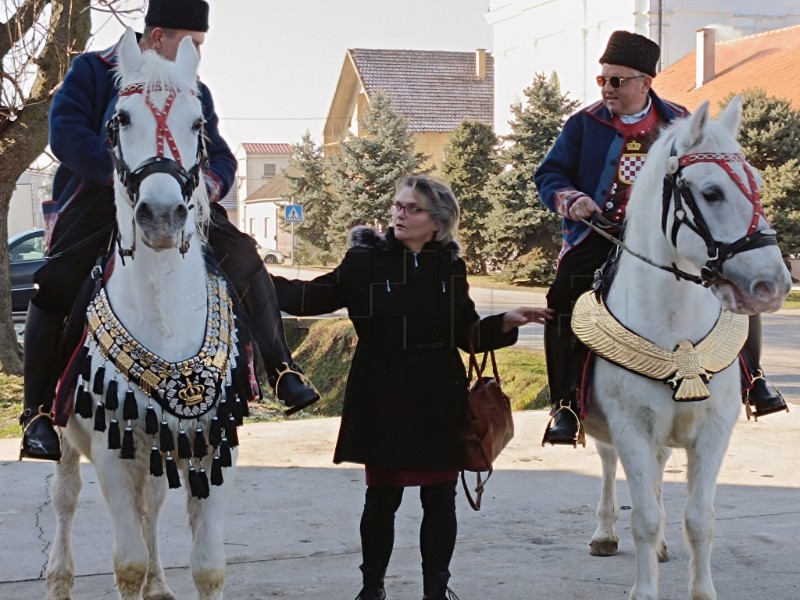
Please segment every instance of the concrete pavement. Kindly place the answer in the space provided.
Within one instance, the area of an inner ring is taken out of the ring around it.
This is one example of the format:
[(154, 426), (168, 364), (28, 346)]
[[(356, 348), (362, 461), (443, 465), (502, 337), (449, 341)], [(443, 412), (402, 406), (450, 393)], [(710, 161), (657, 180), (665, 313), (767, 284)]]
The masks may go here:
[[(630, 502), (624, 478), (619, 483), (621, 553), (611, 558), (590, 557), (587, 546), (595, 526), (594, 510), (598, 499), (600, 463), (592, 444), (586, 449), (541, 447), (540, 441), (547, 417), (543, 411), (516, 412), (516, 436), (497, 463), (480, 513), (471, 512), (459, 489), (459, 539), (452, 567), (451, 586), (462, 600), (504, 599), (597, 600), (626, 599), (633, 579), (634, 555), (630, 530)], [(242, 428), (239, 467), (226, 519), (227, 572), (225, 598), (239, 600), (262, 599), (352, 600), (360, 589), (358, 525), (364, 490), (362, 468), (330, 464), (339, 419), (249, 424)], [(796, 533), (800, 528), (800, 471), (797, 466), (800, 443), (800, 409), (771, 416), (756, 423), (741, 420), (735, 430), (719, 480), (716, 502), (717, 526), (711, 561), (719, 600), (795, 600), (800, 597)], [(1, 440), (0, 469), (3, 490), (0, 511), (0, 599), (29, 600), (45, 597), (44, 571), (55, 524), (47, 490), (53, 474), (52, 464), (16, 460), (17, 440)], [(117, 599), (112, 571), (110, 523), (91, 465), (83, 465), (84, 486), (73, 538), (77, 568), (75, 599)], [(664, 490), (671, 561), (660, 566), (662, 600), (687, 599), (688, 555), (682, 532), (682, 507), (685, 496), (685, 454), (676, 450), (668, 465)], [(419, 508), (418, 493), (410, 488), (397, 517), (396, 547), (387, 576), (388, 600), (418, 600), (422, 597), (418, 547)], [(162, 513), (160, 535), (168, 582), (181, 600), (196, 597), (187, 565), (189, 542), (182, 490), (172, 490)]]

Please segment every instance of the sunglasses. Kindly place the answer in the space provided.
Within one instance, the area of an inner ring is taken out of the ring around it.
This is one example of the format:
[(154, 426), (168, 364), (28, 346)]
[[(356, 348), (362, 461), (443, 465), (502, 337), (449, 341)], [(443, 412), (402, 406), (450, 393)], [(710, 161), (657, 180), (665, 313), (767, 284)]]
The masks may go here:
[(643, 78), (645, 75), (626, 77), (612, 76), (607, 78), (599, 74), (596, 78), (597, 85), (602, 88), (607, 83), (609, 83), (613, 89), (617, 89), (623, 85), (627, 81), (631, 79)]

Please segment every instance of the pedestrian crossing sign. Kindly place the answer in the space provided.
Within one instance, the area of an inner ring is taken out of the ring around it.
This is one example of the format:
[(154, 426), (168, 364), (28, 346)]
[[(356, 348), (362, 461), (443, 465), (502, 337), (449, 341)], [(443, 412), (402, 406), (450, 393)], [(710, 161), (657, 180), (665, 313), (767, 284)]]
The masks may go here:
[(284, 207), (285, 209), (285, 223), (301, 223), (304, 221), (303, 214), (303, 208), (301, 205), (293, 204), (289, 204)]

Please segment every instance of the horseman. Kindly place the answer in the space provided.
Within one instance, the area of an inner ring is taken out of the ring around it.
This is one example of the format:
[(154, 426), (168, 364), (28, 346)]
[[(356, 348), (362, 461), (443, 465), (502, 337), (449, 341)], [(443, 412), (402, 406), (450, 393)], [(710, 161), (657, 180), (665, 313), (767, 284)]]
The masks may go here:
[[(105, 125), (113, 113), (118, 93), (115, 70), (118, 44), (104, 51), (84, 53), (76, 58), (53, 102), (50, 118), (50, 146), (61, 163), (55, 175), (53, 194), (60, 210), (49, 244), (47, 264), (34, 276), (39, 289), (29, 306), (24, 337), (24, 411), (20, 419), (24, 428), (21, 457), (60, 460), (60, 440), (50, 416), (55, 384), (64, 359), (58, 351), (65, 323), (93, 266), (110, 247), (115, 233), (114, 175)], [(211, 223), (206, 236), (214, 257), (232, 283), (244, 306), (269, 380), (279, 400), (296, 410), (315, 402), (320, 396), (294, 362), (285, 340), (280, 310), (273, 283), (257, 252), (254, 239), (238, 230), (228, 219), (226, 211), (219, 203), (234, 182), (237, 162), (219, 132), (217, 116), (209, 89), (199, 82), (199, 93), (203, 108), (209, 164), (202, 174), (211, 204)], [(199, 54), (208, 28), (209, 5), (203, 0), (150, 0), (139, 45), (142, 50), (151, 50), (172, 61), (182, 38), (190, 36)]]
[[(570, 325), (572, 311), (577, 298), (591, 287), (595, 272), (606, 260), (614, 244), (583, 223), (580, 219), (595, 219), (609, 234), (619, 238), (632, 185), (649, 149), (663, 127), (675, 119), (688, 114), (686, 108), (660, 98), (652, 89), (660, 53), (660, 46), (646, 37), (625, 31), (616, 31), (611, 36), (600, 62), (602, 69), (596, 80), (603, 98), (569, 118), (551, 150), (536, 172), (534, 178), (542, 203), (562, 217), (563, 244), (555, 280), (547, 294), (548, 307), (554, 309), (555, 317), (545, 325), (545, 350), (553, 419), (544, 436), (543, 443), (575, 445), (579, 439), (580, 428), (576, 395), (581, 364), (575, 353), (577, 343)], [(749, 334), (742, 355), (750, 388), (743, 398), (757, 417), (787, 408), (781, 393), (764, 379), (760, 366), (761, 344), (761, 324), (759, 315), (750, 316)]]

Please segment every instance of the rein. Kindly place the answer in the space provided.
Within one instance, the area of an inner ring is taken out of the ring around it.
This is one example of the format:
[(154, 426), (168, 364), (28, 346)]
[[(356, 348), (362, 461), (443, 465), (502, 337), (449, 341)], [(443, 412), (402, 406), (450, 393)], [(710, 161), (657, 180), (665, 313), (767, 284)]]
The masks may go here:
[[(201, 180), (201, 170), (208, 167), (208, 156), (205, 141), (205, 131), (202, 122), (197, 132), (198, 140), (195, 164), (188, 170), (184, 168), (178, 147), (168, 124), (167, 119), (177, 94), (174, 88), (163, 88), (159, 85), (147, 87), (141, 82), (124, 87), (117, 96), (123, 97), (144, 93), (144, 100), (156, 121), (156, 133), (157, 155), (145, 160), (132, 170), (125, 161), (119, 135), (122, 125), (119, 111), (107, 122), (107, 133), (110, 147), (109, 152), (120, 182), (125, 187), (131, 205), (135, 207), (138, 202), (141, 183), (147, 177), (156, 173), (164, 173), (174, 178), (180, 187), (183, 200), (189, 210), (194, 208), (191, 199)], [(157, 109), (150, 96), (151, 91), (169, 91), (163, 109)], [(131, 248), (122, 248), (120, 238), (118, 234), (117, 241), (121, 260), (128, 256), (132, 258), (135, 250), (135, 234)], [(184, 255), (189, 249), (189, 240), (182, 240), (179, 250)], [(167, 157), (164, 153), (165, 142), (174, 158)], [(134, 234), (136, 225), (133, 221)]]
[[(667, 222), (670, 200), (673, 201), (673, 224), (669, 238), (674, 247), (677, 243), (677, 236), (680, 225), (685, 225), (699, 236), (705, 243), (709, 258), (699, 276), (681, 270), (674, 262), (669, 266), (661, 265), (629, 248), (624, 242), (602, 229), (614, 225), (599, 214), (596, 218), (600, 226), (584, 218), (579, 220), (617, 246), (643, 262), (674, 275), (678, 280), (683, 279), (707, 288), (722, 280), (723, 263), (737, 254), (754, 249), (777, 244), (776, 231), (770, 228), (758, 229), (758, 223), (764, 215), (756, 182), (752, 169), (741, 153), (696, 153), (678, 157), (673, 144), (669, 158), (662, 191), (662, 231), (666, 237)], [(697, 204), (688, 184), (682, 176), (682, 169), (703, 162), (709, 162), (719, 165), (729, 176), (753, 206), (753, 215), (747, 231), (744, 236), (731, 243), (723, 243), (715, 240)], [(748, 186), (731, 168), (733, 162), (742, 163), (747, 174)], [(690, 220), (684, 207), (684, 202), (694, 217)]]

